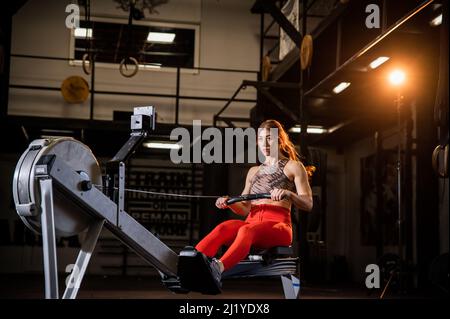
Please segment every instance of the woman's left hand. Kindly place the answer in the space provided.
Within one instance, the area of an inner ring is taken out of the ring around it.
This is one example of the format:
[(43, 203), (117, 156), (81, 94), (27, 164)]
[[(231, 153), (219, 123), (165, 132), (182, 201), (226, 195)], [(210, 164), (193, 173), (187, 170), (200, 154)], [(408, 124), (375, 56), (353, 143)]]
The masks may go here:
[(284, 199), (289, 199), (291, 195), (291, 192), (288, 190), (283, 189), (279, 189), (275, 188), (270, 192), (271, 196), (271, 199), (275, 201), (280, 201)]

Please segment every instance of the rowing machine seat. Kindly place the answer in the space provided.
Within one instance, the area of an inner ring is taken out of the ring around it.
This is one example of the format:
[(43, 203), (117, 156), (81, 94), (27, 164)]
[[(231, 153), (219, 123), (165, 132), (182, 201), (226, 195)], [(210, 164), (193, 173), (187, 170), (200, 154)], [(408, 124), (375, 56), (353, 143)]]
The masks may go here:
[(278, 246), (263, 250), (259, 250), (253, 249), (250, 253), (247, 258), (232, 268), (226, 271), (222, 275), (222, 279), (260, 277), (280, 277), (281, 279), (284, 293), (287, 299), (294, 299), (299, 297), (300, 290), (299, 269), (299, 258), (294, 256), (292, 246)]

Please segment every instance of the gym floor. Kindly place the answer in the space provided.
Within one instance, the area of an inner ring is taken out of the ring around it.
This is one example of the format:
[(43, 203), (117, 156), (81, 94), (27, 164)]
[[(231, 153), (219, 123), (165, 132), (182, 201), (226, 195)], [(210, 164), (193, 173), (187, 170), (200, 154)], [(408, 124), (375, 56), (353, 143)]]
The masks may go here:
[[(215, 296), (203, 295), (198, 293), (180, 294), (172, 293), (161, 284), (159, 278), (150, 276), (146, 277), (120, 276), (87, 276), (77, 298), (86, 299), (284, 299), (281, 282), (278, 278), (250, 279), (232, 279), (223, 281), (223, 293)], [(43, 297), (43, 276), (35, 275), (20, 275), (0, 276), (0, 299), (39, 299)], [(302, 284), (300, 299), (378, 299), (381, 291), (371, 292), (364, 287), (353, 285), (320, 285)], [(385, 299), (391, 299), (404, 298), (405, 296), (393, 293), (386, 293)], [(422, 294), (409, 292), (407, 298), (428, 298)], [(64, 279), (60, 278), (60, 284)]]

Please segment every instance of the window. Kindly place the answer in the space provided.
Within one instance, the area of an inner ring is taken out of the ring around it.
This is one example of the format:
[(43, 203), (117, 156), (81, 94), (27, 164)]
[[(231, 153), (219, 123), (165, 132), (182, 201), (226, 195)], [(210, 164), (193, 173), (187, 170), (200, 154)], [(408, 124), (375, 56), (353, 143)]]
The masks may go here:
[(99, 18), (91, 18), (91, 29), (85, 21), (80, 21), (80, 28), (71, 31), (71, 58), (75, 59), (75, 64), (80, 64), (84, 54), (88, 51), (91, 46), (96, 55), (96, 66), (111, 66), (119, 64), (125, 57), (134, 57), (144, 69), (167, 69), (179, 67), (186, 68), (198, 67), (199, 53), (199, 25), (134, 21), (130, 30), (126, 20), (118, 20)]

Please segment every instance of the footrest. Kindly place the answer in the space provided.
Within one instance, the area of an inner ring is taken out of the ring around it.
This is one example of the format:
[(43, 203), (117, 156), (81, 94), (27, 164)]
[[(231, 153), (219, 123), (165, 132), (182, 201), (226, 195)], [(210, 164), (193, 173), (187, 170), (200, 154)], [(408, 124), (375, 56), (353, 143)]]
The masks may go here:
[(187, 246), (180, 252), (178, 262), (178, 275), (182, 287), (191, 291), (199, 292), (205, 294), (215, 295), (221, 293), (221, 285), (215, 281), (212, 272), (208, 258), (202, 253), (197, 251), (194, 247)]

